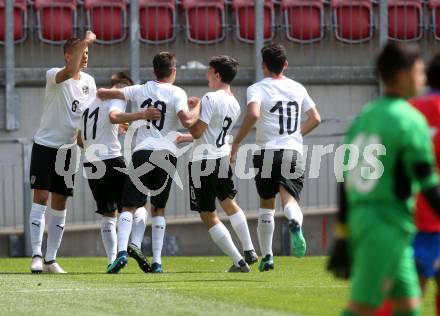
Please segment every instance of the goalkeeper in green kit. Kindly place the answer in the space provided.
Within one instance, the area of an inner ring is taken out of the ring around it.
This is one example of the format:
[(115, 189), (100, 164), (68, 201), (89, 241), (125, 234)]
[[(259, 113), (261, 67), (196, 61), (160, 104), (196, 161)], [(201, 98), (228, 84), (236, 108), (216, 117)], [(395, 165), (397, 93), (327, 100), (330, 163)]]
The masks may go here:
[(413, 215), (415, 195), (420, 191), (435, 211), (440, 214), (440, 197), (439, 178), (435, 169), (435, 161), (428, 126), (424, 117), (405, 100), (421, 92), (425, 82), (424, 65), (416, 46), (394, 43), (388, 43), (377, 57), (377, 71), (383, 81), (385, 88), (385, 95), (365, 106), (359, 116), (350, 127), (344, 142), (346, 146), (343, 168), (343, 182), (339, 184), (339, 207), (337, 231), (337, 238), (329, 260), (328, 269), (338, 277), (351, 277), (352, 283), (349, 303), (342, 316), (373, 315), (384, 299), (391, 301), (394, 315), (405, 316), (420, 315), (420, 291), (411, 244), (415, 230)]

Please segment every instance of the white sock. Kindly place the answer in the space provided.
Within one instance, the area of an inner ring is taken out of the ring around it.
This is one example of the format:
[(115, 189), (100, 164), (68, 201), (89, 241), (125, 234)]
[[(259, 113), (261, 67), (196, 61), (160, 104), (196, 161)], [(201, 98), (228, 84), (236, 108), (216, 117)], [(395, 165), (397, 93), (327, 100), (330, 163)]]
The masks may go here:
[(101, 234), (105, 250), (107, 255), (108, 263), (110, 264), (116, 259), (117, 251), (117, 238), (116, 227), (117, 219), (112, 217), (102, 217), (101, 226)]
[(155, 216), (157, 217), (152, 217), (152, 242), (153, 262), (155, 262), (161, 264), (161, 254), (163, 246), (164, 237), (165, 233), (166, 225), (165, 217), (161, 216)]
[(219, 223), (209, 229), (209, 233), (212, 239), (223, 252), (232, 259), (234, 265), (239, 266), (238, 262), (243, 259), (238, 250), (235, 246), (229, 232), (223, 223)]
[(272, 242), (274, 230), (275, 226), (274, 217), (275, 210), (271, 209), (266, 209), (260, 208), (259, 213), (257, 230), (259, 243), (261, 253), (263, 257), (267, 255), (273, 255), (272, 248)]
[(284, 208), (284, 214), (288, 220), (294, 220), (301, 226), (302, 226), (303, 220), (303, 215), (299, 206), (297, 202), (290, 202), (292, 203), (288, 203)]
[(131, 236), (131, 242), (139, 248), (141, 248), (142, 243), (144, 236), (147, 220), (147, 210), (143, 207), (139, 208), (138, 208), (134, 214), (133, 219), (133, 224)]
[(59, 211), (48, 208), (46, 213), (47, 213), (48, 230), (47, 245), (45, 260), (47, 262), (54, 260), (56, 260), (56, 255), (58, 250), (60, 246), (64, 231), (65, 225), (66, 214), (66, 210)]
[(130, 211), (125, 211), (120, 214), (118, 221), (118, 229), (117, 236), (118, 252), (123, 251), (127, 251), (128, 244), (129, 238), (132, 228), (133, 215)]
[(254, 249), (249, 231), (249, 230), (245, 214), (244, 213), (240, 208), (236, 213), (230, 216), (229, 217), (232, 226), (234, 230), (241, 242), (244, 251), (252, 250)]
[(30, 234), (32, 249), (32, 256), (42, 256), (41, 246), (42, 246), (43, 235), (45, 226), (45, 213), (47, 206), (34, 203), (32, 203), (32, 206), (29, 219), (30, 230)]

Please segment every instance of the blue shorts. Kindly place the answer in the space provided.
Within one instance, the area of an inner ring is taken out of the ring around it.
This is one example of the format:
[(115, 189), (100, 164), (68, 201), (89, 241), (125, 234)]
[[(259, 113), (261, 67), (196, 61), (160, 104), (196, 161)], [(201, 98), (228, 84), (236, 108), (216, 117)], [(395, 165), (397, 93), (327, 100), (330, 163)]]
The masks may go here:
[(414, 254), (416, 263), (417, 271), (419, 275), (424, 277), (429, 278), (440, 275), (440, 233), (419, 232), (417, 233), (413, 243), (414, 249)]

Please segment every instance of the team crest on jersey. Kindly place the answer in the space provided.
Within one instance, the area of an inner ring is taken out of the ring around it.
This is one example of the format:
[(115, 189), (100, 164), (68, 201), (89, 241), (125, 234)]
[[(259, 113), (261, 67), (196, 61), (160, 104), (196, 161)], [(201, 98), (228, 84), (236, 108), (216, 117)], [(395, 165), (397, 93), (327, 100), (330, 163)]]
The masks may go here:
[(85, 95), (89, 94), (89, 87), (87, 86), (83, 86), (82, 89), (83, 94), (87, 94)]
[(34, 184), (36, 180), (36, 176), (32, 175), (30, 180), (31, 184)]

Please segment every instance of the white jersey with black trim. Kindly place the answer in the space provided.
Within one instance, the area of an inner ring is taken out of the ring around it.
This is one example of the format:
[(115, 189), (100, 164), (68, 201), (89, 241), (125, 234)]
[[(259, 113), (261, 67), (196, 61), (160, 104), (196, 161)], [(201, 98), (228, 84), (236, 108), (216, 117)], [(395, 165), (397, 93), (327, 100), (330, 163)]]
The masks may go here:
[(51, 68), (46, 73), (46, 82), (43, 113), (39, 128), (34, 137), (35, 143), (52, 148), (58, 148), (65, 144), (72, 144), (76, 143), (77, 130), (84, 110), (92, 98), (96, 97), (96, 85), (92, 76), (80, 71), (80, 79), (76, 80), (71, 78), (60, 83), (56, 83), (56, 74), (63, 68)]
[(136, 144), (134, 151), (145, 150), (167, 150), (174, 154), (177, 152), (176, 139), (176, 132), (178, 128), (178, 119), (177, 114), (183, 110), (188, 110), (187, 96), (184, 90), (169, 83), (164, 83), (156, 81), (149, 81), (142, 85), (136, 85), (123, 88), (125, 99), (136, 102), (138, 111), (142, 111), (151, 107), (158, 108), (161, 112), (161, 118), (157, 120), (148, 120), (137, 129)]
[(83, 112), (81, 128), (81, 137), (83, 141), (85, 153), (84, 161), (89, 162), (110, 159), (122, 156), (121, 149), (121, 145), (118, 138), (118, 132), (119, 124), (111, 124), (108, 114), (114, 111), (125, 112), (126, 108), (126, 101), (117, 99), (107, 100), (102, 100), (96, 97)]
[(297, 82), (288, 78), (282, 76), (278, 78), (266, 78), (254, 84), (247, 89), (247, 104), (255, 102), (260, 103), (260, 117), (256, 125), (256, 141), (257, 145), (264, 149), (290, 149), (303, 154), (303, 139), (301, 133), (301, 112), (310, 110), (315, 104), (308, 94), (304, 86)]
[(194, 140), (192, 156), (192, 161), (208, 159), (217, 159), (225, 156), (229, 156), (230, 152), (230, 147), (229, 143), (230, 133), (240, 115), (240, 107), (238, 102), (234, 96), (223, 90), (216, 90), (218, 91), (208, 93), (203, 96), (201, 102), (201, 110), (199, 119), (208, 125), (199, 139)]

